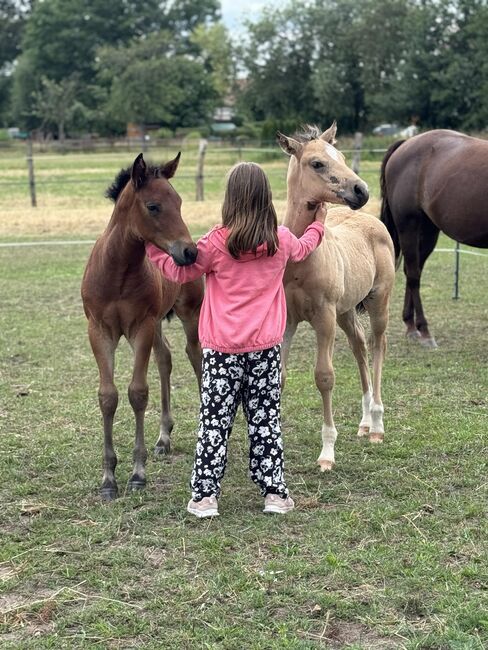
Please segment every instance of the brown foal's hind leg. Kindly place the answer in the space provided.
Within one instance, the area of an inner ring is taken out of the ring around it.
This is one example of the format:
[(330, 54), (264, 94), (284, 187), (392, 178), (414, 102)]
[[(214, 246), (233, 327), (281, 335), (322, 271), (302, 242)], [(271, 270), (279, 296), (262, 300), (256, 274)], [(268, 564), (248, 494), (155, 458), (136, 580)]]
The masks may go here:
[(183, 326), (186, 337), (186, 352), (196, 376), (199, 388), (201, 384), (201, 375), (202, 353), (198, 335), (198, 324), (201, 304), (203, 297), (203, 284), (200, 280), (195, 282), (182, 285), (180, 293), (174, 306), (174, 309)]
[(315, 371), (315, 381), (323, 399), (323, 412), (324, 420), (322, 428), (322, 450), (317, 461), (322, 471), (330, 470), (334, 466), (335, 460), (334, 447), (337, 435), (332, 413), (332, 392), (335, 380), (334, 370), (332, 360), (335, 340), (336, 320), (335, 309), (329, 307), (315, 314), (311, 324), (316, 333), (317, 343), (317, 357)]
[(113, 380), (114, 374), (114, 358), (118, 340), (113, 340), (110, 335), (90, 320), (88, 324), (88, 331), (90, 343), (99, 369), (99, 404), (103, 419), (104, 437), (103, 468), (103, 475), (100, 493), (104, 500), (114, 500), (118, 495), (118, 488), (115, 477), (115, 471), (117, 460), (113, 445), (113, 422), (118, 403), (118, 393)]
[(141, 325), (135, 335), (129, 339), (134, 351), (134, 363), (132, 379), (128, 389), (129, 400), (134, 412), (136, 425), (135, 434), (135, 444), (133, 454), (133, 473), (128, 483), (128, 488), (134, 490), (143, 489), (146, 484), (146, 477), (145, 468), (147, 457), (147, 451), (144, 438), (144, 420), (148, 399), (147, 370), (154, 338), (155, 324), (154, 319), (146, 319)]
[(348, 338), (349, 343), (358, 365), (362, 390), (362, 418), (359, 425), (358, 432), (358, 436), (368, 436), (371, 426), (371, 413), (372, 387), (369, 369), (367, 344), (362, 325), (359, 320), (355, 309), (351, 310), (338, 316), (337, 321), (339, 325), (343, 330)]
[(156, 329), (153, 347), (154, 354), (157, 365), (160, 378), (161, 392), (161, 407), (160, 434), (155, 446), (155, 452), (156, 456), (161, 456), (170, 452), (170, 435), (174, 425), (174, 422), (171, 415), (170, 402), (170, 379), (172, 367), (172, 362), (170, 349), (167, 340), (162, 331), (161, 322), (156, 325)]

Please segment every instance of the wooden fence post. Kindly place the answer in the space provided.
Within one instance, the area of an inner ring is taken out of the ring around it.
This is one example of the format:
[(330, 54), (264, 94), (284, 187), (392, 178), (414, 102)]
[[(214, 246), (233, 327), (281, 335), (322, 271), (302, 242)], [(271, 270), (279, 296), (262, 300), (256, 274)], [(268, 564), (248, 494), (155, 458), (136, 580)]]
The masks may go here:
[(198, 153), (197, 171), (196, 178), (196, 201), (204, 201), (204, 159), (207, 146), (207, 139), (200, 139)]
[(33, 153), (33, 149), (31, 136), (29, 135), (26, 142), (27, 144), (27, 162), (29, 178), (29, 183), (31, 202), (31, 207), (37, 207), (36, 195), (35, 178), (34, 172)]
[(352, 164), (352, 170), (357, 174), (359, 174), (361, 155), (362, 144), (363, 134), (360, 132), (356, 132), (354, 138), (354, 150)]

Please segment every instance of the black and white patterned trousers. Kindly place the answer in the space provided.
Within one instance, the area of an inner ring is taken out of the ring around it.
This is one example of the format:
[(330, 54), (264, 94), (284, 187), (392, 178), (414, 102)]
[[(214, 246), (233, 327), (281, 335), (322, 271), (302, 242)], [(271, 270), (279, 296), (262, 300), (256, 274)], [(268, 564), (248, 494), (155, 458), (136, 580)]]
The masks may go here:
[(249, 444), (249, 468), (251, 478), (258, 486), (263, 496), (271, 493), (286, 497), (288, 492), (284, 479), (283, 466), (283, 448), (280, 421), (281, 370), (280, 345), (265, 350), (236, 354), (221, 353), (207, 348), (203, 350), (200, 419), (194, 466), (191, 478), (192, 497), (196, 502), (207, 496), (219, 496), (227, 459), (227, 444), (240, 400), (248, 424)]

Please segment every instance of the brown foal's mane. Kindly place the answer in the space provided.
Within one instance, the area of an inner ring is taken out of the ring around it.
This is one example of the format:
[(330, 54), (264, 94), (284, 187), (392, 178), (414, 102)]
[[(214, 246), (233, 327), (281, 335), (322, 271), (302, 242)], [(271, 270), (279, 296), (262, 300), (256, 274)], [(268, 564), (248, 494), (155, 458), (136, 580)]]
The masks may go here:
[[(115, 203), (126, 185), (130, 181), (132, 166), (120, 170), (114, 181), (107, 189), (104, 195), (107, 198), (111, 200)], [(157, 178), (166, 177), (160, 166), (147, 164), (146, 178)]]

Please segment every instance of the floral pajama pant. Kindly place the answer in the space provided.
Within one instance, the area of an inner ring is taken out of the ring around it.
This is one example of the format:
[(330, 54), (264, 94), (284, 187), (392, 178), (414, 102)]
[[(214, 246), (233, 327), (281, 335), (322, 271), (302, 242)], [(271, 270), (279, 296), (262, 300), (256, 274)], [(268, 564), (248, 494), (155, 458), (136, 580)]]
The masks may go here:
[(263, 497), (270, 493), (285, 497), (289, 494), (284, 480), (283, 465), (283, 448), (280, 421), (281, 372), (280, 345), (269, 349), (239, 354), (222, 353), (207, 348), (203, 350), (201, 402), (199, 428), (194, 465), (191, 478), (192, 497), (196, 502), (207, 496), (219, 496), (227, 459), (227, 445), (240, 401), (248, 424), (249, 444), (249, 469), (251, 478), (258, 486)]

